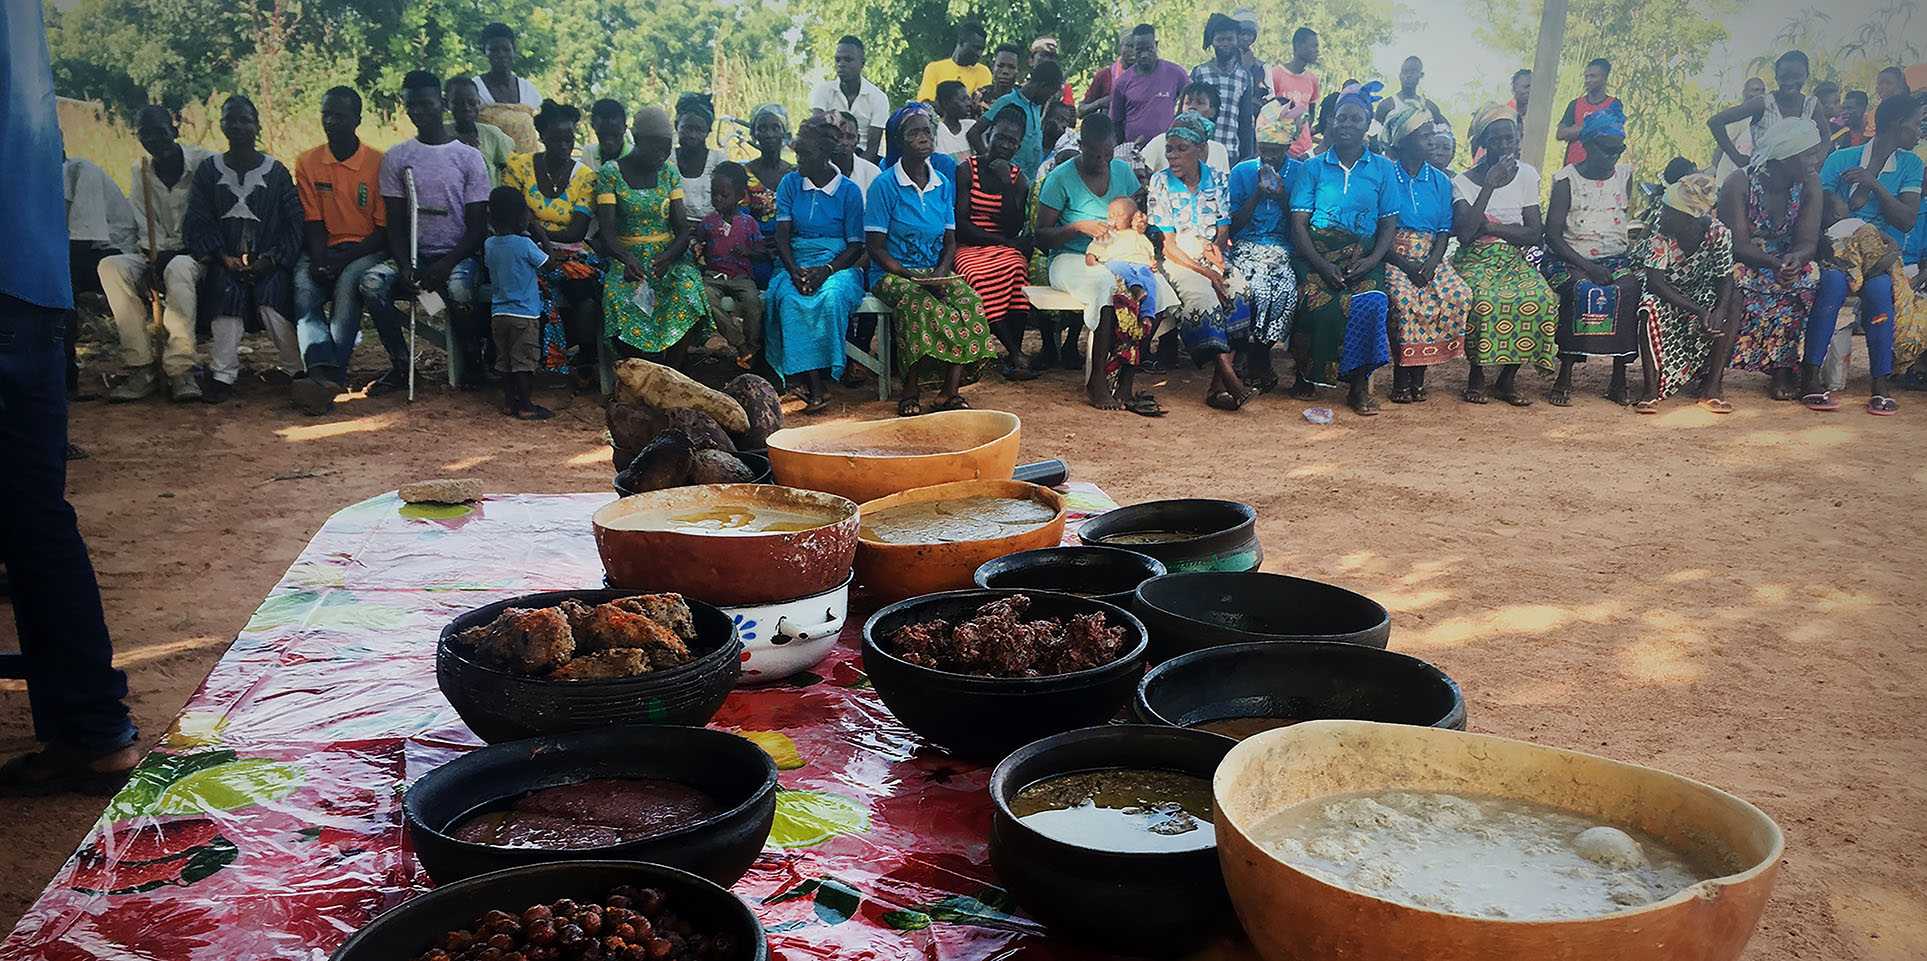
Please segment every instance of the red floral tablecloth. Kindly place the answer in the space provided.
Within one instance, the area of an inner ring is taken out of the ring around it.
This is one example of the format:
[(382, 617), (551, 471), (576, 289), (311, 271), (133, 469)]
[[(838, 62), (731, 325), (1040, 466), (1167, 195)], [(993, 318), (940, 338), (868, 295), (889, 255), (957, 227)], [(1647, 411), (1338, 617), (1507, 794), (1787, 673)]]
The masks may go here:
[[(255, 613), (156, 748), (2, 946), (4, 958), (241, 961), (323, 958), (369, 918), (430, 886), (402, 838), (403, 785), (478, 743), (435, 687), (434, 646), (442, 625), (465, 609), (526, 592), (600, 586), (602, 574), (587, 518), (609, 495), (508, 495), (460, 508), (405, 506), (391, 493), (348, 507), (330, 519)], [(782, 787), (773, 835), (755, 866), (734, 888), (763, 919), (775, 959), (987, 959), (1071, 957), (1010, 905), (987, 865), (987, 770), (927, 749), (891, 716), (867, 684), (855, 646), (862, 618), (853, 616), (838, 649), (813, 671), (772, 687), (733, 693), (712, 724), (758, 741), (778, 761)], [(1074, 519), (1115, 506), (1094, 486), (1073, 484), (1069, 496)]]

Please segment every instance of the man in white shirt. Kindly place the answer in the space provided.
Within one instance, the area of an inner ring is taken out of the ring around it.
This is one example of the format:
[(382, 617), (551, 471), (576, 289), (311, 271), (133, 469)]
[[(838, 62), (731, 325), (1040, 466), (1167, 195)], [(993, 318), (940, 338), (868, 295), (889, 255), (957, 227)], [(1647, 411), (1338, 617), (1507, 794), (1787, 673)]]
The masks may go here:
[[(101, 167), (83, 158), (66, 157), (63, 166), (63, 189), (67, 215), (71, 282), (76, 295), (86, 291), (104, 293), (99, 280), (99, 263), (108, 256), (136, 252), (138, 229), (129, 203), (119, 187)], [(66, 334), (68, 391), (71, 399), (91, 399), (80, 394), (75, 350), (75, 335), (79, 325), (70, 320)]]
[(845, 111), (855, 117), (860, 136), (866, 145), (864, 155), (874, 162), (879, 156), (880, 145), (891, 110), (888, 97), (862, 74), (865, 63), (865, 49), (861, 39), (846, 35), (839, 40), (834, 51), (834, 78), (817, 84), (811, 91), (809, 102), (813, 117)]
[(837, 133), (832, 159), (840, 172), (858, 185), (867, 195), (868, 187), (881, 172), (877, 164), (857, 154), (855, 150), (858, 139), (859, 120), (848, 111), (839, 111), (829, 114)]
[(148, 156), (136, 162), (131, 173), (132, 192), (129, 202), (135, 220), (137, 252), (109, 256), (101, 260), (97, 274), (118, 330), (127, 377), (110, 395), (111, 402), (131, 402), (150, 396), (159, 389), (150, 324), (150, 295), (165, 294), (161, 320), (164, 333), (160, 364), (171, 398), (180, 402), (200, 400), (202, 392), (192, 372), (195, 361), (196, 290), (204, 268), (185, 251), (182, 227), (194, 172), (212, 154), (201, 147), (179, 143), (175, 119), (165, 108), (150, 105), (138, 114), (136, 134)]

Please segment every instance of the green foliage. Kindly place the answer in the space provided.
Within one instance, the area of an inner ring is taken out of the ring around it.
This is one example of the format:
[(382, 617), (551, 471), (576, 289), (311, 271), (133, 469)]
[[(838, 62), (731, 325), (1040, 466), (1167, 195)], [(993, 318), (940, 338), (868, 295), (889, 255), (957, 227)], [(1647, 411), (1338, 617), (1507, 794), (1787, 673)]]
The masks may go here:
[(1161, 56), (1189, 68), (1210, 57), (1204, 46), (1203, 28), (1211, 13), (1248, 7), (1259, 15), (1260, 33), (1253, 52), (1268, 63), (1284, 63), (1292, 57), (1291, 36), (1300, 26), (1309, 26), (1320, 34), (1321, 55), (1316, 70), (1331, 90), (1347, 79), (1369, 80), (1378, 75), (1373, 63), (1373, 49), (1392, 43), (1402, 6), (1394, 0), (1357, 0), (1344, 4), (1330, 4), (1308, 0), (1256, 0), (1246, 3), (1224, 3), (1207, 0), (1175, 0), (1171, 2), (1134, 0), (1118, 23), (1121, 27), (1148, 21), (1158, 28)]
[(1774, 39), (1774, 49), (1762, 52), (1747, 63), (1749, 74), (1770, 78), (1774, 60), (1786, 50), (1799, 49), (1808, 54), (1814, 81), (1834, 81), (1846, 89), (1873, 90), (1876, 75), (1883, 67), (1912, 65), (1923, 60), (1923, 47), (1912, 38), (1922, 37), (1922, 28), (1915, 25), (1923, 11), (1918, 0), (1888, 0), (1877, 7), (1864, 8), (1864, 19), (1839, 21), (1837, 31), (1835, 17), (1819, 7), (1806, 8), (1785, 19)]

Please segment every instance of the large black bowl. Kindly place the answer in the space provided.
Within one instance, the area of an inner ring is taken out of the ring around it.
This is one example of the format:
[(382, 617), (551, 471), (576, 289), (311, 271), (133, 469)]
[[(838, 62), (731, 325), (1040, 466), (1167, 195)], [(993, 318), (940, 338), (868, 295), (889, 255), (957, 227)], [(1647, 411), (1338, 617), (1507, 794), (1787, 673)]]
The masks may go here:
[[(752, 742), (730, 733), (702, 728), (670, 726), (633, 726), (555, 737), (530, 738), (475, 750), (426, 774), (407, 789), (403, 812), (414, 850), (431, 878), (440, 885), (507, 867), (563, 860), (643, 860), (687, 870), (727, 887), (747, 872), (768, 837), (775, 811), (778, 772), (770, 756)], [(461, 841), (445, 833), (474, 812), (495, 809), (528, 792), (590, 780), (609, 778), (655, 778), (699, 788), (719, 803), (723, 811), (675, 831), (638, 841), (585, 849), (512, 848)]]
[[(735, 451), (734, 454), (754, 476), (745, 483), (758, 484), (769, 484), (773, 475), (771, 464), (765, 452), (759, 451)], [(613, 482), (613, 489), (621, 496), (631, 496), (639, 492), (627, 488), (619, 482)], [(626, 467), (627, 463), (619, 463), (617, 469), (618, 476)], [(616, 460), (620, 461), (623, 453), (627, 451), (616, 454)], [(629, 459), (634, 460), (632, 453)]]
[(1313, 580), (1263, 572), (1172, 573), (1140, 584), (1133, 606), (1151, 632), (1153, 664), (1184, 653), (1218, 645), (1259, 641), (1333, 641), (1384, 649), (1391, 631), (1389, 611), (1370, 598), (1343, 588)]
[(634, 724), (704, 725), (714, 715), (740, 676), (742, 645), (730, 616), (710, 605), (687, 599), (698, 638), (690, 646), (695, 658), (687, 664), (634, 677), (602, 680), (558, 681), (523, 676), (474, 661), (452, 639), (462, 631), (488, 623), (507, 608), (545, 608), (571, 598), (591, 605), (644, 592), (632, 590), (605, 589), (546, 592), (513, 598), (476, 608), (455, 618), (442, 631), (437, 650), (437, 681), (442, 692), (475, 735), (490, 743)]
[[(1171, 572), (1256, 570), (1262, 562), (1263, 550), (1255, 529), (1256, 511), (1248, 505), (1226, 500), (1198, 499), (1178, 499), (1147, 502), (1114, 509), (1085, 522), (1076, 533), (1083, 544), (1129, 549), (1156, 558)], [(1154, 543), (1117, 542), (1116, 537), (1147, 532), (1188, 535), (1178, 539)]]
[(1210, 647), (1174, 658), (1152, 668), (1141, 681), (1134, 703), (1134, 715), (1145, 723), (1190, 727), (1207, 721), (1255, 717), (1306, 720), (1347, 719), (1465, 730), (1466, 705), (1458, 684), (1432, 664), (1409, 655), (1352, 644), (1328, 642), (1271, 643), (1257, 642)]
[(1167, 573), (1164, 564), (1146, 554), (1116, 548), (1074, 546), (1046, 548), (1015, 553), (986, 562), (975, 571), (974, 580), (978, 587), (1044, 590), (1089, 596), (1123, 606), (1130, 604), (1137, 586), (1145, 580)]
[(582, 902), (602, 903), (613, 888), (624, 885), (662, 889), (668, 896), (670, 909), (702, 931), (730, 935), (736, 947), (726, 961), (768, 961), (768, 950), (763, 929), (750, 909), (731, 892), (701, 877), (671, 867), (635, 861), (582, 861), (550, 863), (506, 869), (442, 886), (403, 903), (374, 919), (337, 948), (330, 961), (402, 961), (422, 956), (439, 936), (453, 930), (467, 928), (472, 918), (492, 909), (518, 914), (529, 907), (565, 898)]
[[(865, 623), (863, 633), (863, 667), (880, 697), (898, 720), (918, 735), (960, 756), (992, 760), (1034, 739), (1111, 720), (1128, 701), (1140, 675), (1148, 643), (1142, 623), (1123, 607), (1097, 600), (1052, 592), (980, 589), (939, 593), (903, 600), (881, 609)], [(955, 673), (914, 665), (887, 652), (881, 644), (900, 627), (939, 618), (958, 624), (990, 601), (1020, 593), (1034, 598), (1027, 618), (1074, 616), (1099, 611), (1126, 630), (1124, 652), (1110, 663), (1078, 672), (1032, 678), (997, 678)]]
[(1171, 955), (1186, 952), (1229, 926), (1230, 908), (1215, 846), (1179, 853), (1122, 853), (1082, 847), (1049, 838), (1016, 820), (1008, 802), (1022, 788), (1048, 776), (1105, 768), (1159, 769), (1191, 774), (1209, 780), (1235, 742), (1217, 735), (1161, 726), (1111, 725), (1072, 731), (1031, 743), (1013, 752), (994, 768), (989, 785), (993, 806), (990, 853), (996, 875), (1022, 908), (1052, 930), (1105, 949), (1133, 955)]

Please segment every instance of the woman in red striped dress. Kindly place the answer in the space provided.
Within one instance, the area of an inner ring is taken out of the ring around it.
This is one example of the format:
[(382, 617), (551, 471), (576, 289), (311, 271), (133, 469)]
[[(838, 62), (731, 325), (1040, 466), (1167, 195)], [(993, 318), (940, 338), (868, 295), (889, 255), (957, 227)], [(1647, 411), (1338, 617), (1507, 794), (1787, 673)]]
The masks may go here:
[(1029, 305), (1022, 291), (1028, 277), (1028, 262), (1033, 241), (1026, 229), (1025, 209), (1029, 186), (1011, 159), (1022, 138), (1024, 120), (1020, 112), (1009, 109), (994, 119), (984, 155), (967, 160), (957, 169), (957, 235), (956, 268), (983, 301), (984, 316), (1009, 355), (1001, 370), (1008, 380), (1028, 380), (1038, 376), (1023, 361), (1022, 340)]

